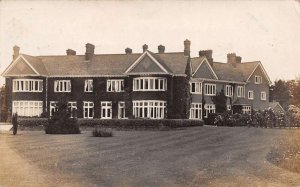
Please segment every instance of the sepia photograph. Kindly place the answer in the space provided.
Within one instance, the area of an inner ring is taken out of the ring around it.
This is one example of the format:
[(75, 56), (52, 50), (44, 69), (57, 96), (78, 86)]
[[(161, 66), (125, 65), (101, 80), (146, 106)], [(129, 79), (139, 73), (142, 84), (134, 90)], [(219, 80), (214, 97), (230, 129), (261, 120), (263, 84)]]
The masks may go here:
[(300, 186), (300, 0), (151, 0), (61, 0), (0, 0), (0, 187), (289, 187)]

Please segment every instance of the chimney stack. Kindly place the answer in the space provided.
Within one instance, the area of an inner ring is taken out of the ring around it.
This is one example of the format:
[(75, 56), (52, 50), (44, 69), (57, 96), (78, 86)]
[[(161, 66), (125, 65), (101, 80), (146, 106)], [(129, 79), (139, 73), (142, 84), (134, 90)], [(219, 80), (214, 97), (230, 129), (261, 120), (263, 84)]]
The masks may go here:
[(126, 54), (132, 54), (132, 49), (130, 48), (126, 48), (125, 51)]
[(19, 56), (20, 48), (20, 47), (15, 45), (13, 48), (13, 60), (14, 60)]
[(144, 44), (142, 48), (143, 48), (143, 52), (147, 51), (148, 49), (148, 45)]
[(228, 53), (227, 56), (227, 63), (233, 64), (233, 66), (236, 62), (236, 54), (234, 53)]
[(212, 67), (213, 65), (213, 60), (212, 56), (213, 50), (200, 50), (199, 53), (199, 57), (203, 57), (202, 56), (206, 57), (206, 58)]
[(93, 44), (87, 43), (86, 46), (85, 60), (91, 60), (94, 55), (94, 51), (95, 47)]
[(190, 50), (191, 40), (190, 42), (187, 38), (184, 42), (184, 56), (190, 56)]
[(76, 51), (71, 49), (67, 49), (66, 52), (66, 53), (68, 56), (72, 55), (76, 55)]
[(165, 51), (165, 46), (161, 45), (159, 45), (158, 48), (158, 53), (164, 53)]

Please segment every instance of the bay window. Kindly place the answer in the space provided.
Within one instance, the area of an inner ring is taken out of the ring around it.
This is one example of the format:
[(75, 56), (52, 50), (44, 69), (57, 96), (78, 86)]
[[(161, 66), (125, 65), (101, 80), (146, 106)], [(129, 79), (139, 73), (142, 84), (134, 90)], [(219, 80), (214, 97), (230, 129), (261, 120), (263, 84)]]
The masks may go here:
[(141, 77), (137, 78), (134, 78), (133, 81), (133, 91), (166, 91), (167, 89), (167, 79), (162, 77)]
[(13, 92), (42, 92), (43, 90), (43, 80), (37, 79), (14, 79), (13, 82)]
[(158, 119), (163, 119), (165, 118), (166, 106), (166, 102), (164, 101), (142, 100), (144, 101), (133, 101), (133, 116), (136, 118), (141, 118)]
[(13, 107), (12, 111), (13, 113), (17, 113), (19, 116), (36, 117), (40, 117), (43, 111), (43, 102), (41, 101), (13, 101)]

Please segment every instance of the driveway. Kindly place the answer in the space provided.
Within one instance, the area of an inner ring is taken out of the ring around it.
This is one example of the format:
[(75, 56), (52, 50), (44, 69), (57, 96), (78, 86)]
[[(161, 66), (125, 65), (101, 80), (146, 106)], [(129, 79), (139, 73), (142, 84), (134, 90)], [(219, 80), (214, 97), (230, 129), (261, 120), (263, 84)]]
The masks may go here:
[(0, 139), (1, 154), (0, 163), (4, 163), (5, 167), (0, 169), (0, 185), (18, 186), (19, 184), (11, 180), (12, 178), (27, 181), (28, 187), (30, 183), (39, 186), (295, 186), (300, 184), (300, 175), (277, 167), (266, 160), (266, 156), (279, 139), (289, 135), (290, 130), (251, 128), (239, 127), (235, 128), (219, 127), (195, 127), (182, 130), (164, 131), (116, 131), (113, 138), (103, 138), (91, 137), (91, 131), (86, 131), (79, 135), (47, 135), (42, 131), (25, 131), (16, 136), (1, 134)]

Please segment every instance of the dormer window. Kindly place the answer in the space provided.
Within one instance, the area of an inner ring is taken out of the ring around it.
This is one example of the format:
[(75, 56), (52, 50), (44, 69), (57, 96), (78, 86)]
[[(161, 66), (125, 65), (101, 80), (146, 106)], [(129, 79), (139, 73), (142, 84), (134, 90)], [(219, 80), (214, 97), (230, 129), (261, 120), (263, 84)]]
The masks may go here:
[(85, 79), (85, 83), (84, 90), (86, 92), (93, 92), (93, 80), (91, 79), (87, 79), (86, 81)]
[(260, 76), (255, 76), (255, 84), (261, 84), (262, 82), (262, 77)]

